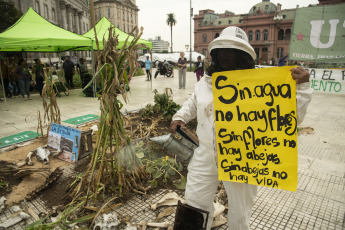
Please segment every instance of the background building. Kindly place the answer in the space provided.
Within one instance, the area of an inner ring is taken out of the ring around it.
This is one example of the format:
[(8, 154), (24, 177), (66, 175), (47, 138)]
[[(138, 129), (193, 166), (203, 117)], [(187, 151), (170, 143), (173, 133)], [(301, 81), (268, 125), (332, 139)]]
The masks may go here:
[(38, 13), (47, 20), (56, 25), (60, 27), (75, 33), (79, 34), (83, 34), (89, 30), (91, 26), (90, 23), (90, 10), (88, 5), (88, 1), (82, 0), (25, 0), (27, 1), (19, 0), (5, 0), (9, 2), (13, 2), (16, 8), (24, 14), (27, 10), (31, 7)]
[(152, 52), (162, 53), (164, 52), (168, 52), (169, 46), (169, 42), (167, 41), (161, 40), (161, 37), (160, 36), (156, 36), (154, 40), (150, 38), (148, 40), (152, 42)]
[(134, 27), (138, 25), (138, 13), (139, 9), (136, 5), (136, 0), (95, 0), (94, 3), (95, 13), (95, 17), (96, 23), (104, 16), (113, 24), (118, 28), (127, 33), (131, 32)]
[(262, 2), (256, 4), (250, 8), (249, 13), (236, 15), (230, 11), (226, 11), (221, 14), (217, 14), (212, 10), (208, 9), (199, 11), (199, 15), (194, 15), (194, 50), (203, 54), (204, 55), (208, 55), (208, 45), (214, 38), (220, 34), (223, 29), (229, 26), (237, 26), (243, 29), (247, 34), (250, 43), (253, 47), (257, 55), (258, 59), (264, 63), (275, 62), (280, 58), (288, 54), (288, 50), (295, 9), (281, 10), (281, 4), (276, 5), (268, 0), (262, 0)]

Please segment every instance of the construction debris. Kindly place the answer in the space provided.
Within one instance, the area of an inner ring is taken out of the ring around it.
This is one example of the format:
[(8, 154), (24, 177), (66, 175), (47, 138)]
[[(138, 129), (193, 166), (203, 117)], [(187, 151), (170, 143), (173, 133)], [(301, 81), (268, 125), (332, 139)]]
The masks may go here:
[(168, 193), (161, 198), (157, 203), (153, 204), (151, 204), (151, 208), (152, 210), (156, 210), (158, 207), (165, 206), (176, 206), (178, 203), (178, 201), (182, 201), (180, 202), (185, 203), (184, 199), (180, 198), (176, 192), (170, 192), (172, 193)]
[(218, 227), (227, 223), (227, 218), (225, 217), (221, 214), (219, 215), (214, 219), (212, 224), (212, 228), (214, 228)]
[(304, 134), (302, 135), (314, 134), (315, 132), (314, 128), (310, 127), (300, 127), (302, 128), (298, 128), (298, 135)]
[(96, 219), (95, 223), (94, 230), (98, 229), (101, 230), (115, 230), (117, 225), (119, 225), (119, 221), (116, 213), (112, 213), (108, 214), (103, 214), (102, 216), (98, 216)]
[(25, 220), (29, 218), (31, 216), (29, 215), (24, 212), (19, 212), (15, 217), (6, 221), (2, 223), (0, 223), (0, 229), (6, 229), (22, 221), (23, 220)]
[(157, 217), (154, 221), (158, 221), (163, 218), (167, 216), (169, 216), (175, 212), (175, 209), (173, 207), (169, 207), (166, 209), (160, 213), (159, 213)]
[(225, 211), (225, 206), (217, 202), (215, 202), (213, 203), (214, 209), (214, 213), (213, 217), (215, 218), (216, 217)]
[(0, 196), (0, 212), (1, 214), (4, 209), (5, 209), (7, 200), (5, 197), (6, 196), (2, 196), (1, 198)]

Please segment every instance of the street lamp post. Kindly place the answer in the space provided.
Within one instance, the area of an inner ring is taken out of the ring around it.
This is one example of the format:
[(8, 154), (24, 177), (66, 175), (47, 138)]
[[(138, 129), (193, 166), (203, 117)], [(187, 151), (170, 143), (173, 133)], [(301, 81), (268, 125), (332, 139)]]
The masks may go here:
[(277, 33), (275, 37), (275, 43), (273, 53), (273, 57), (275, 57), (274, 59), (276, 60), (276, 64), (277, 62), (275, 55), (277, 54), (277, 48), (278, 44), (277, 43), (278, 41), (279, 31), (283, 17), (279, 15), (275, 15), (273, 19), (277, 30), (276, 29)]
[(193, 15), (192, 0), (190, 0), (190, 47), (189, 45), (190, 51), (190, 71), (192, 71), (192, 24), (191, 22)]

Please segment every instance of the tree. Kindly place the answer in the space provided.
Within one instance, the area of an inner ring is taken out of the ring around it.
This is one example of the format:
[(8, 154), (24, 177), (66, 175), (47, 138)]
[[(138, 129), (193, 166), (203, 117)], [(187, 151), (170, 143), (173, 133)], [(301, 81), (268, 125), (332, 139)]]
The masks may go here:
[(22, 15), (22, 13), (18, 10), (17, 10), (12, 2), (6, 2), (2, 0), (0, 0), (0, 33), (4, 31), (9, 27), (13, 25)]
[(172, 35), (172, 28), (177, 22), (175, 18), (175, 17), (174, 13), (169, 13), (168, 15), (167, 13), (167, 18), (166, 22), (169, 27), (170, 25), (171, 31), (171, 53), (173, 52), (173, 48)]

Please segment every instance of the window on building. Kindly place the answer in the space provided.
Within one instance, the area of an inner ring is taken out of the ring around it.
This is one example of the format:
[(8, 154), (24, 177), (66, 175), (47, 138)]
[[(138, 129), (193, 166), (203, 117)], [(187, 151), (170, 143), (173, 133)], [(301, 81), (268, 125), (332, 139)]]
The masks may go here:
[(257, 41), (259, 41), (261, 36), (260, 33), (260, 32), (258, 29), (255, 33), (256, 38), (254, 39)]
[(282, 48), (278, 48), (277, 51), (277, 58), (282, 58), (284, 55), (284, 49)]
[(205, 57), (207, 54), (207, 49), (204, 48), (202, 51), (202, 53)]
[(111, 12), (109, 7), (108, 10), (108, 18), (111, 18)]
[(133, 14), (131, 12), (131, 23), (133, 23)]
[(264, 41), (268, 40), (268, 31), (266, 30), (264, 30), (263, 35), (263, 40), (266, 40)]
[(86, 27), (84, 26), (86, 26), (84, 21), (83, 23), (83, 31), (86, 31)]
[(39, 15), (40, 13), (40, 8), (39, 1), (35, 1), (35, 10)]
[(285, 32), (284, 36), (284, 40), (290, 40), (291, 34), (291, 30), (289, 29), (288, 28)]
[(230, 20), (228, 20), (228, 24), (231, 24), (233, 22)]
[(137, 23), (137, 15), (135, 13), (135, 23)]
[(117, 28), (120, 29), (120, 23), (118, 21), (117, 26)]
[(56, 20), (55, 10), (56, 9), (52, 8), (52, 20), (56, 21), (54, 20)]
[(123, 27), (123, 31), (126, 31), (126, 26), (124, 22)]
[(203, 43), (207, 43), (207, 35), (205, 33), (202, 37), (202, 41)]
[(251, 41), (253, 40), (253, 31), (250, 30), (248, 33), (248, 40)]
[(284, 40), (284, 30), (282, 29), (280, 29), (278, 33), (278, 40)]
[(269, 5), (265, 5), (265, 9), (268, 10), (269, 9)]
[(283, 19), (287, 18), (286, 17), (286, 15), (282, 15)]
[(223, 23), (220, 21), (217, 23), (220, 25)]
[(125, 20), (125, 11), (123, 9), (123, 20)]
[(220, 34), (218, 33), (216, 33), (214, 37), (214, 39), (218, 38)]
[(119, 20), (121, 16), (120, 15), (121, 13), (119, 9), (117, 12), (117, 17)]
[(130, 32), (128, 23), (127, 25), (127, 29), (128, 33), (127, 31), (128, 34)]
[(98, 12), (98, 17), (100, 20), (101, 16), (101, 9), (99, 7)]
[(46, 5), (44, 5), (44, 16), (46, 19), (50, 19), (48, 17), (48, 6)]
[(129, 12), (127, 10), (127, 22), (129, 22)]
[(242, 19), (239, 19), (239, 23), (242, 23)]

